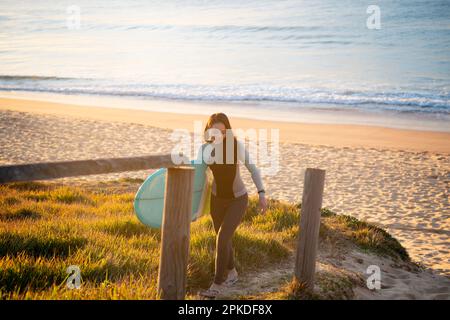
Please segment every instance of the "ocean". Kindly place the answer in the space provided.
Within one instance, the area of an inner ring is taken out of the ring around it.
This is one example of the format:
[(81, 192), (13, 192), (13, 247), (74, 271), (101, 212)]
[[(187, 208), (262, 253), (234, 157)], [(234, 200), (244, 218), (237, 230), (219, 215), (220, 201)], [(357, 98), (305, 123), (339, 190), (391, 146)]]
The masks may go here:
[[(217, 103), (230, 113), (249, 117), (296, 121), (309, 120), (304, 114), (313, 114), (315, 120), (320, 122), (322, 115), (334, 114), (333, 121), (361, 123), (442, 131), (450, 131), (450, 1), (389, 0), (369, 1), (332, 0), (300, 1), (253, 0), (243, 1), (228, 0), (128, 1), (95, 0), (59, 1), (20, 1), (0, 0), (0, 93), (28, 93), (91, 97), (110, 97), (143, 101), (173, 101), (194, 103), (198, 112), (211, 112), (210, 106)], [(374, 4), (379, 10), (379, 29), (374, 29), (367, 22), (374, 13), (367, 9)]]

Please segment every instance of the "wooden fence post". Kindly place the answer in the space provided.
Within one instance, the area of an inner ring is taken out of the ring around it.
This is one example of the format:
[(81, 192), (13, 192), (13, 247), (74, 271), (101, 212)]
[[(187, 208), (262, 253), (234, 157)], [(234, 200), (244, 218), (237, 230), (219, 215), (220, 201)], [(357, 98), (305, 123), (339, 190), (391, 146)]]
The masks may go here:
[(309, 168), (307, 168), (305, 174), (303, 194), (301, 208), (300, 230), (299, 233), (295, 269), (295, 277), (311, 291), (314, 287), (314, 278), (319, 235), (320, 221), (322, 201), (325, 177), (325, 170)]
[(165, 192), (165, 199), (161, 232), (161, 246), (160, 265), (158, 279), (158, 293), (161, 299), (176, 300), (185, 299), (187, 269), (189, 249), (191, 216), (194, 176), (195, 170), (191, 167), (176, 167), (167, 169)]

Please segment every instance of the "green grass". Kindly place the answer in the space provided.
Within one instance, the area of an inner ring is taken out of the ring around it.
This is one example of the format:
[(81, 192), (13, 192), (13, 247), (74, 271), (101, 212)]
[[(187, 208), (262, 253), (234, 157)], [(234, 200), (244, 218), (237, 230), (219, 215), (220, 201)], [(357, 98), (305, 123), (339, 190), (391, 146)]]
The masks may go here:
[[(17, 183), (0, 185), (0, 298), (5, 299), (155, 299), (160, 250), (160, 230), (147, 227), (141, 224), (132, 211), (134, 194), (142, 180), (121, 180), (113, 182), (102, 182), (81, 187), (65, 186), (55, 183)], [(267, 215), (259, 215), (256, 210), (257, 200), (251, 197), (248, 211), (234, 238), (237, 267), (241, 274), (266, 268), (290, 256), (295, 245), (299, 227), (299, 205), (270, 200)], [(408, 259), (406, 252), (395, 239), (382, 230), (349, 217), (335, 215), (324, 208), (321, 232), (321, 241), (337, 243), (351, 241), (364, 249), (401, 258)], [(207, 287), (213, 279), (215, 235), (210, 216), (204, 216), (192, 224), (188, 273), (188, 295), (192, 296), (201, 288)], [(81, 268), (82, 288), (71, 290), (66, 287), (67, 276), (66, 269), (73, 264)], [(301, 297), (295, 285), (291, 285), (279, 298), (293, 299)]]
[(320, 229), (320, 237), (325, 240), (339, 244), (346, 242), (350, 242), (356, 244), (360, 249), (380, 255), (407, 262), (411, 261), (406, 249), (394, 238), (387, 232), (383, 229), (371, 224), (346, 215), (336, 215), (327, 210), (326, 214), (322, 216), (322, 221)]

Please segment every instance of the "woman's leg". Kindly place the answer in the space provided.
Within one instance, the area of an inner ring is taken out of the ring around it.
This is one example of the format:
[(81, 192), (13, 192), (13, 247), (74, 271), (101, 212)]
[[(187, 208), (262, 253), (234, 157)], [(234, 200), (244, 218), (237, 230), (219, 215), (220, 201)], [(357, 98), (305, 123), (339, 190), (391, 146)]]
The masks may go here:
[[(216, 234), (217, 235), (218, 234), (222, 224), (226, 212), (228, 201), (227, 201), (223, 199), (219, 199), (215, 196), (211, 194), (210, 207), (210, 213), (212, 218), (213, 224)], [(234, 261), (232, 249), (231, 248), (229, 255), (228, 271), (234, 268)]]
[[(226, 213), (227, 207), (229, 201), (223, 199), (219, 199), (213, 195), (211, 195), (210, 206), (211, 210), (211, 214), (216, 235), (218, 234)], [(230, 270), (234, 269), (234, 254), (233, 249), (231, 246), (228, 256), (228, 265), (227, 269)]]
[(212, 194), (211, 196), (210, 205), (210, 212), (213, 222), (213, 224), (216, 234), (218, 233), (222, 224), (226, 211), (227, 205), (226, 207), (226, 202), (222, 199), (218, 198)]
[(246, 194), (230, 201), (226, 207), (225, 213), (220, 227), (218, 231), (216, 242), (216, 254), (215, 277), (214, 281), (217, 285), (223, 283), (226, 279), (228, 270), (234, 268), (234, 262), (232, 244), (232, 237), (243, 217), (246, 211), (248, 203), (248, 195)]

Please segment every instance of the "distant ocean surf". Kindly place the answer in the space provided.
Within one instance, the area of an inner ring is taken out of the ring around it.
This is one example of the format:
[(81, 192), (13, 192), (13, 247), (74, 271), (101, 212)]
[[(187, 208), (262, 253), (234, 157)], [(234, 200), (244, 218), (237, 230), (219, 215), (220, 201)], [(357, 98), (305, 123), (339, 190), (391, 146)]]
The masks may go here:
[(331, 90), (323, 88), (279, 87), (259, 85), (214, 86), (181, 84), (161, 85), (138, 83), (113, 83), (109, 80), (80, 79), (36, 76), (0, 76), (0, 91), (18, 91), (41, 92), (68, 94), (86, 94), (110, 96), (139, 97), (158, 99), (164, 99), (217, 102), (256, 102), (267, 101), (277, 103), (297, 103), (300, 109), (304, 104), (321, 105), (338, 108), (359, 108), (369, 111), (381, 111), (386, 110), (407, 113), (425, 113), (445, 116), (450, 114), (450, 94), (446, 93), (436, 94), (424, 92), (419, 93), (393, 92), (354, 91), (346, 90)]

